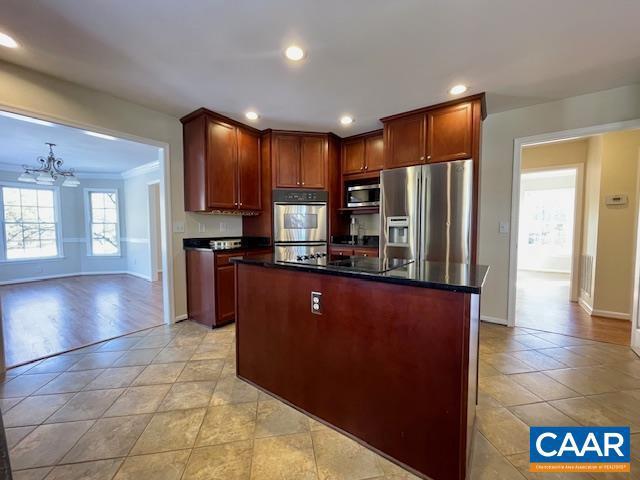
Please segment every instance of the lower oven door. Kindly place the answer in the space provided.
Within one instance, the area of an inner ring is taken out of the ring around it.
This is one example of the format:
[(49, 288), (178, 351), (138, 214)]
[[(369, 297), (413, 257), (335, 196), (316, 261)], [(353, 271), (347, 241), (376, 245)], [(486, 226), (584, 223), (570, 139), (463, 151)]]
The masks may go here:
[(292, 204), (291, 203), (274, 203), (274, 242), (327, 242), (327, 203)]

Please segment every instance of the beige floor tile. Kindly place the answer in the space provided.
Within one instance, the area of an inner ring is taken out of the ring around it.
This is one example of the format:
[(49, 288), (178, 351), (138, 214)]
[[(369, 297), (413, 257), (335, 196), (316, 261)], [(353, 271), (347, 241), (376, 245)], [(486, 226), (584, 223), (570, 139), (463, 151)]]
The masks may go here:
[(196, 347), (166, 347), (156, 356), (151, 364), (166, 363), (185, 362), (189, 360), (195, 351)]
[(522, 351), (512, 352), (511, 355), (533, 367), (537, 370), (549, 370), (566, 368), (567, 365), (536, 350), (528, 350)]
[(486, 348), (491, 353), (501, 353), (510, 351), (527, 350), (531, 348), (517, 341), (518, 336), (507, 336), (505, 337), (500, 337), (488, 338), (481, 342), (481, 346)]
[(85, 391), (75, 394), (65, 406), (47, 419), (46, 423), (55, 423), (72, 421), (96, 419), (101, 417), (104, 413), (124, 391), (124, 389), (110, 389), (104, 390)]
[(34, 425), (38, 425), (44, 422), (50, 416), (64, 405), (73, 397), (73, 393), (61, 394), (34, 396), (28, 397), (12, 408), (7, 412), (3, 414), (3, 419), (5, 427), (12, 427)]
[(115, 388), (123, 388), (129, 386), (134, 379), (141, 373), (144, 367), (140, 366), (132, 366), (130, 367), (124, 367), (108, 368), (86, 386), (83, 390), (99, 390)]
[(94, 370), (71, 372), (65, 372), (61, 374), (37, 391), (37, 395), (75, 392), (82, 390), (82, 389), (104, 371), (100, 369), (98, 370)]
[(94, 421), (83, 421), (39, 426), (16, 445), (10, 452), (12, 468), (17, 470), (54, 465), (71, 449), (78, 440), (92, 425)]
[(309, 420), (307, 416), (278, 400), (273, 399), (259, 402), (258, 406), (255, 433), (256, 438), (305, 432), (309, 431)]
[(518, 335), (516, 338), (517, 342), (526, 346), (533, 349), (551, 348), (555, 348), (557, 345), (549, 341), (533, 335)]
[(622, 372), (632, 377), (640, 379), (640, 359), (635, 360), (618, 363), (611, 365), (612, 369)]
[(45, 480), (111, 480), (122, 463), (122, 459), (109, 459), (90, 462), (58, 466), (54, 468)]
[(8, 398), (0, 399), (0, 410), (3, 414), (13, 407), (25, 398), (26, 397), (11, 397), (13, 398)]
[(501, 373), (506, 374), (510, 374), (528, 372), (534, 371), (536, 369), (531, 366), (511, 355), (506, 353), (496, 353), (492, 354), (483, 355), (482, 359)]
[(609, 393), (588, 397), (593, 401), (599, 405), (636, 424), (640, 422), (640, 390), (610, 393)]
[(482, 378), (491, 376), (500, 375), (501, 373), (499, 371), (484, 360), (483, 360), (484, 357), (480, 359), (478, 367), (478, 374), (479, 378)]
[[(586, 473), (577, 473), (573, 472), (567, 473), (559, 473), (547, 472), (537, 473), (529, 472), (530, 465), (529, 460), (529, 453), (525, 453), (523, 454), (518, 454), (507, 457), (507, 460), (513, 464), (521, 473), (525, 478), (532, 480), (594, 480), (594, 477)], [(595, 479), (599, 478), (599, 474)]]
[(479, 431), (495, 446), (498, 451), (504, 455), (511, 455), (528, 451), (529, 445), (529, 427), (523, 422), (505, 408), (500, 408), (496, 409), (481, 409), (477, 411), (476, 420)]
[(182, 480), (248, 480), (250, 477), (251, 463), (253, 450), (253, 442), (250, 440), (242, 441), (207, 447), (197, 448), (192, 451), (187, 467)]
[(196, 442), (196, 447), (221, 444), (231, 442), (245, 440), (253, 438), (255, 428), (257, 403), (250, 403), (234, 404), (209, 407)]
[[(333, 430), (328, 429), (312, 432), (313, 447), (315, 454), (318, 472), (320, 480), (332, 480), (336, 479), (347, 480), (361, 480), (384, 474), (376, 459), (376, 454), (343, 435)], [(260, 416), (260, 409), (258, 415)]]
[(553, 400), (581, 396), (580, 394), (570, 389), (561, 383), (546, 375), (540, 372), (527, 373), (512, 375), (509, 378), (531, 391), (544, 400)]
[(114, 363), (114, 367), (134, 366), (149, 365), (161, 350), (161, 348), (152, 348), (150, 349), (130, 350), (126, 352)]
[(231, 346), (230, 344), (220, 343), (213, 343), (207, 342), (201, 344), (196, 350), (192, 357), (192, 361), (202, 360), (225, 359), (228, 354), (230, 350)]
[(478, 393), (478, 399), (477, 408), (498, 408), (503, 406), (501, 403), (489, 394), (481, 390)]
[(201, 343), (203, 339), (204, 335), (200, 334), (195, 335), (179, 335), (172, 340), (167, 346), (170, 347), (198, 347)]
[(114, 480), (138, 480), (142, 479), (155, 480), (180, 480), (188, 459), (190, 450), (175, 451), (128, 457), (123, 464)]
[(384, 473), (384, 477), (380, 477), (386, 480), (420, 480), (417, 476), (399, 466), (384, 458), (378, 455), (376, 457), (378, 464)]
[(603, 393), (616, 391), (618, 389), (615, 386), (605, 381), (596, 380), (590, 373), (590, 371), (583, 368), (573, 368), (571, 369), (554, 370), (543, 372), (547, 375), (582, 395), (593, 395)]
[(215, 382), (182, 382), (173, 385), (157, 411), (164, 411), (208, 407), (215, 387)]
[(636, 434), (632, 434), (631, 437), (631, 455), (639, 460), (640, 460), (640, 433)]
[(131, 451), (132, 455), (163, 452), (164, 451), (187, 449), (193, 447), (205, 414), (206, 409), (202, 408), (200, 409), (184, 410), (156, 413), (151, 420)]
[[(42, 373), (44, 374), (23, 375), (13, 378), (6, 382), (0, 383), (0, 398), (21, 397), (28, 396), (57, 377), (58, 373)], [(53, 393), (63, 393), (61, 392), (50, 392)]]
[(579, 355), (572, 352), (565, 348), (557, 347), (559, 348), (554, 348), (538, 350), (537, 351), (570, 367), (579, 367), (596, 366), (600, 364), (600, 362), (592, 358)]
[(86, 355), (76, 363), (69, 368), (68, 371), (77, 371), (86, 370), (103, 369), (112, 366), (115, 361), (122, 356), (123, 352), (97, 352), (95, 353), (90, 353)]
[(105, 342), (98, 350), (98, 352), (111, 351), (125, 351), (132, 347), (139, 342), (139, 338), (135, 337), (121, 337)]
[(161, 385), (156, 385), (132, 387), (127, 388), (125, 391), (107, 411), (104, 415), (106, 417), (150, 413), (155, 412), (171, 387), (170, 383)]
[(607, 366), (593, 367), (585, 369), (589, 376), (590, 376), (597, 381), (609, 383), (618, 390), (629, 390), (640, 389), (640, 379), (634, 377), (615, 369), (612, 366), (608, 365)]
[(11, 449), (18, 443), (27, 435), (33, 431), (37, 426), (27, 426), (23, 427), (5, 428), (5, 435), (8, 449)]
[(184, 368), (185, 362), (179, 363), (172, 363), (152, 364), (146, 367), (132, 383), (133, 386), (145, 385), (174, 383)]
[(43, 480), (50, 471), (51, 471), (52, 467), (45, 467), (41, 468), (31, 469), (26, 470), (16, 471), (13, 472), (13, 480)]
[(100, 419), (88, 430), (64, 458), (64, 463), (72, 463), (89, 461), (126, 456), (145, 428), (151, 417), (150, 415), (136, 415), (132, 416)]
[(309, 432), (298, 434), (264, 438), (255, 440), (251, 474), (251, 480), (317, 480), (317, 476), (311, 437)]
[(529, 426), (576, 426), (577, 424), (574, 420), (547, 403), (538, 403), (511, 407), (508, 409)]
[(192, 361), (188, 362), (177, 380), (178, 382), (199, 381), (217, 381), (221, 372), (223, 364), (223, 360), (204, 360), (200, 361)]
[(48, 358), (41, 362), (36, 366), (29, 370), (29, 374), (44, 373), (56, 373), (65, 371), (80, 360), (80, 357), (73, 355), (61, 355)]
[(258, 397), (258, 390), (249, 384), (231, 375), (222, 375), (217, 383), (211, 401), (211, 406), (240, 403), (256, 402)]
[(543, 400), (505, 375), (499, 376), (486, 377), (479, 380), (479, 387), (480, 391), (489, 394), (503, 405), (507, 406), (539, 402)]
[(568, 350), (574, 353), (592, 358), (604, 364), (619, 363), (636, 359), (637, 358), (631, 350), (627, 348), (620, 350), (613, 350), (603, 346), (606, 344), (595, 344), (591, 345), (587, 345), (564, 347)]
[(141, 349), (150, 349), (163, 348), (171, 341), (172, 337), (170, 334), (169, 336), (163, 335), (150, 335), (139, 340), (140, 341), (130, 348), (130, 350)]
[(477, 434), (474, 440), (474, 444), (470, 479), (475, 480), (523, 480), (524, 478), (520, 472), (481, 434)]
[(537, 332), (532, 333), (535, 337), (541, 338), (562, 347), (567, 346), (571, 346), (593, 344), (593, 341), (559, 334), (544, 332), (539, 332), (535, 331)]
[(310, 431), (319, 431), (321, 430), (332, 429), (319, 421), (312, 418), (309, 418), (309, 423)]
[(632, 433), (636, 433), (640, 431), (640, 418), (633, 422), (607, 408), (603, 407), (594, 401), (584, 397), (553, 401), (549, 402), (553, 406), (583, 425), (592, 426), (629, 425)]

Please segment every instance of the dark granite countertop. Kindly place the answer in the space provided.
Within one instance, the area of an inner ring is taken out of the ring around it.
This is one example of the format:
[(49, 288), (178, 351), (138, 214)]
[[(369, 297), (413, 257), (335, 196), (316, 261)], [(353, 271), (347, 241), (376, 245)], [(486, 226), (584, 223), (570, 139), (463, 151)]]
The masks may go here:
[(222, 249), (215, 249), (215, 252), (223, 253), (243, 250), (260, 249), (265, 248), (270, 246), (270, 238), (266, 237), (233, 236), (232, 236), (228, 236), (224, 237), (215, 237), (187, 238), (183, 239), (183, 250), (201, 250), (212, 251), (212, 248), (209, 243), (214, 240), (224, 240), (241, 239), (241, 247)]
[[(230, 261), (238, 263), (263, 266), (269, 268), (279, 268), (311, 272), (328, 275), (344, 276), (372, 281), (444, 290), (465, 293), (480, 294), (490, 267), (482, 265), (471, 265), (455, 263), (429, 262), (414, 262), (382, 272), (370, 271), (363, 271), (358, 267), (342, 266), (328, 264), (326, 266), (280, 262), (275, 260), (272, 254), (256, 255), (249, 258), (237, 258)], [(380, 259), (381, 265), (386, 265), (395, 259)], [(351, 259), (365, 259), (369, 262), (376, 260), (368, 257), (351, 257)]]

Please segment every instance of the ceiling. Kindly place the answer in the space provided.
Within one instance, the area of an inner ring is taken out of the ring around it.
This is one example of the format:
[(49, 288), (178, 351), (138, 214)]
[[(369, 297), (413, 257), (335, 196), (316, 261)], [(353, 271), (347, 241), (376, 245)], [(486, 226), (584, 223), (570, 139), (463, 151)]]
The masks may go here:
[[(67, 0), (1, 0), (0, 29), (14, 36), (23, 47), (15, 50), (0, 49), (2, 59), (102, 90), (179, 117), (202, 105), (242, 121), (244, 112), (252, 108), (261, 113), (255, 127), (310, 129), (347, 135), (380, 127), (379, 117), (451, 99), (447, 91), (454, 83), (468, 83), (471, 93), (487, 91), (489, 113), (584, 93), (640, 82), (640, 37), (637, 33), (640, 4), (637, 0), (529, 0), (281, 0), (259, 1), (201, 0), (113, 0), (105, 1)], [(309, 56), (300, 64), (291, 65), (282, 55), (283, 48), (294, 42), (306, 48)], [(355, 115), (356, 122), (347, 129), (337, 121), (345, 113)]]
[(37, 166), (37, 157), (48, 155), (48, 147), (44, 142), (55, 143), (54, 155), (63, 159), (65, 168), (74, 168), (82, 177), (81, 173), (118, 174), (136, 167), (159, 160), (159, 148), (123, 139), (109, 140), (88, 135), (82, 130), (57, 124), (42, 125), (7, 117), (0, 112), (0, 169), (18, 168), (22, 165)]

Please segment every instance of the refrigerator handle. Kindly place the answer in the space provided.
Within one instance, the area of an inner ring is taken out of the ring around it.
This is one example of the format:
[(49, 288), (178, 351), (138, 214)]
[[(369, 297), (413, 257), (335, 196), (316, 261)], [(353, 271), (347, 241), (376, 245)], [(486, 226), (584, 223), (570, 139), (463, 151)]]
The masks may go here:
[(418, 193), (417, 198), (418, 205), (417, 208), (417, 215), (416, 244), (417, 261), (422, 261), (424, 256), (424, 233), (425, 225), (424, 218), (425, 186), (426, 177), (425, 177), (424, 166), (419, 171), (417, 178), (418, 183), (417, 188)]

